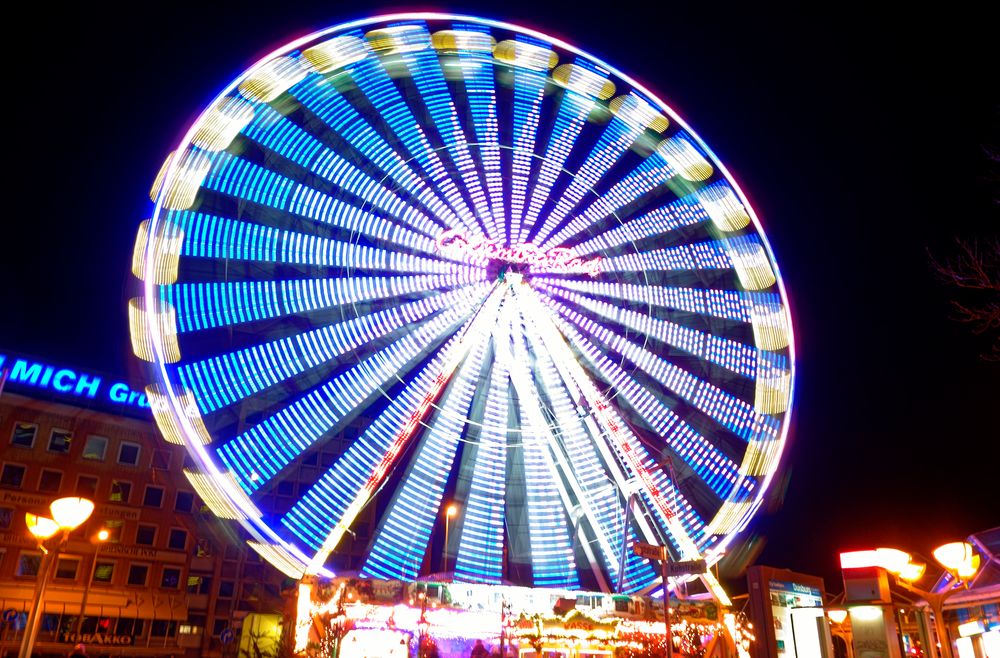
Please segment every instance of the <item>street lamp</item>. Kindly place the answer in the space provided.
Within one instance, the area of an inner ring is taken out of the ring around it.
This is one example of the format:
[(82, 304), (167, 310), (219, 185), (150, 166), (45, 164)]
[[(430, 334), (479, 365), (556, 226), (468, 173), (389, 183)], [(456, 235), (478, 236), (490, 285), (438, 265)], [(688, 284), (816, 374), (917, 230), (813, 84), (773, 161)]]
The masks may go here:
[(109, 539), (111, 533), (106, 529), (102, 528), (94, 537), (96, 541), (94, 555), (89, 576), (86, 582), (81, 602), (80, 611), (75, 628), (75, 632), (77, 636), (77, 643), (82, 632), (82, 626), (90, 590), (95, 573), (101, 546)]
[(443, 564), (444, 562), (443, 572), (447, 572), (448, 564), (447, 560), (449, 543), (449, 529), (450, 519), (456, 516), (458, 509), (455, 504), (449, 504), (446, 509), (445, 518), (445, 538), (443, 556)]
[[(71, 532), (87, 520), (93, 512), (95, 504), (91, 500), (79, 497), (68, 497), (55, 500), (50, 505), (51, 518), (30, 514), (25, 515), (26, 523), (29, 531), (36, 539), (43, 554), (37, 576), (38, 580), (33, 601), (27, 620), (25, 633), (20, 647), (19, 658), (30, 658), (38, 632), (43, 611), (42, 603), (46, 587), (52, 571)], [(59, 537), (51, 552), (44, 542), (54, 537)]]
[(974, 577), (980, 565), (980, 559), (971, 545), (966, 542), (953, 542), (941, 546), (933, 551), (934, 558), (947, 570), (954, 580), (952, 587), (943, 592), (932, 592), (923, 590), (914, 586), (911, 581), (918, 580), (923, 574), (926, 565), (914, 564), (918, 568), (905, 569), (897, 573), (900, 585), (906, 589), (921, 596), (927, 603), (934, 615), (936, 631), (941, 648), (941, 658), (952, 658), (951, 643), (943, 615), (943, 606), (945, 601), (964, 587), (968, 588), (968, 581)]

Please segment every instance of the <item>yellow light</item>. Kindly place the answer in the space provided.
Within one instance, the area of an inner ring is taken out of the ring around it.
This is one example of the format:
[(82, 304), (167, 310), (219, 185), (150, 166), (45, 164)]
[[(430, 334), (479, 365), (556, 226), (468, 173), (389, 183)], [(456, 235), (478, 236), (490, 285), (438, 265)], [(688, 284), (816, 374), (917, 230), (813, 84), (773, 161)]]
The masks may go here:
[(161, 338), (163, 359), (168, 363), (175, 363), (180, 360), (180, 351), (177, 336), (177, 327), (176, 312), (172, 305), (162, 300), (156, 300), (154, 313), (151, 319), (145, 308), (145, 300), (141, 297), (136, 297), (129, 300), (128, 307), (129, 328), (133, 352), (138, 358), (148, 362), (154, 362), (153, 336), (150, 327), (150, 321), (157, 322)]
[(580, 94), (605, 100), (611, 98), (615, 91), (615, 85), (609, 80), (603, 76), (573, 64), (564, 64), (555, 68), (552, 75), (554, 81), (564, 87)]
[(923, 575), (926, 569), (926, 564), (920, 563), (910, 562), (899, 572), (898, 576), (902, 579), (911, 582), (918, 581)]
[(464, 31), (443, 30), (433, 33), (432, 38), (432, 45), (436, 50), (449, 51), (455, 51), (492, 52), (496, 42), (493, 37), (483, 33)]
[(847, 610), (841, 609), (832, 609), (827, 611), (827, 615), (830, 620), (837, 624), (842, 624), (847, 619), (848, 614)]
[(73, 530), (86, 521), (92, 514), (95, 506), (93, 501), (80, 497), (68, 497), (55, 500), (50, 505), (53, 519), (62, 530)]
[(974, 576), (979, 566), (979, 556), (968, 542), (953, 542), (941, 546), (934, 550), (933, 554), (936, 560), (949, 571), (957, 573), (960, 578), (967, 579)]
[(343, 36), (334, 38), (305, 50), (302, 57), (314, 71), (324, 74), (340, 69), (348, 65), (365, 59), (369, 52), (366, 42), (354, 36)]
[(911, 562), (911, 555), (898, 549), (884, 548), (876, 548), (876, 555), (880, 565), (887, 570), (895, 574), (900, 574)]
[(751, 310), (751, 321), (756, 345), (759, 349), (775, 351), (788, 346), (788, 334), (786, 318), (783, 307), (776, 304), (762, 304), (754, 306)]
[(40, 539), (46, 539), (54, 535), (60, 529), (59, 524), (52, 519), (28, 513), (25, 516), (28, 529), (31, 534)]
[(858, 606), (850, 609), (850, 616), (854, 619), (861, 621), (871, 621), (882, 618), (882, 608), (875, 606)]
[(698, 151), (689, 141), (680, 136), (676, 135), (664, 141), (657, 146), (657, 150), (666, 160), (677, 174), (689, 181), (703, 181), (710, 177), (713, 172), (713, 167)]
[(638, 127), (643, 130), (647, 128), (657, 132), (663, 132), (669, 125), (669, 120), (654, 107), (633, 93), (616, 97), (609, 102), (609, 108), (620, 120), (624, 121), (630, 125)]
[(432, 45), (429, 33), (422, 27), (414, 25), (398, 25), (370, 31), (364, 35), (371, 49), (383, 55), (417, 51), (427, 49)]
[(105, 529), (101, 529), (97, 534), (97, 539), (102, 542), (107, 541), (110, 536), (109, 530)]
[(245, 98), (254, 102), (270, 102), (276, 99), (287, 90), (306, 76), (307, 71), (296, 58), (289, 57), (276, 57), (253, 70), (238, 86), (239, 93)]
[(727, 241), (724, 246), (736, 272), (741, 285), (745, 290), (760, 290), (770, 287), (775, 283), (776, 279), (763, 246), (757, 243), (741, 243), (733, 241)]
[(749, 224), (751, 220), (744, 206), (732, 189), (727, 186), (720, 186), (716, 185), (705, 188), (697, 193), (699, 200), (714, 224), (720, 230), (726, 232), (732, 232), (743, 228)]
[(454, 518), (456, 515), (458, 510), (456, 504), (452, 504), (447, 507), (446, 512), (448, 518)]
[(538, 71), (546, 71), (554, 67), (558, 62), (558, 55), (552, 50), (533, 44), (512, 40), (505, 40), (498, 43), (494, 49), (493, 54), (496, 59), (506, 64)]

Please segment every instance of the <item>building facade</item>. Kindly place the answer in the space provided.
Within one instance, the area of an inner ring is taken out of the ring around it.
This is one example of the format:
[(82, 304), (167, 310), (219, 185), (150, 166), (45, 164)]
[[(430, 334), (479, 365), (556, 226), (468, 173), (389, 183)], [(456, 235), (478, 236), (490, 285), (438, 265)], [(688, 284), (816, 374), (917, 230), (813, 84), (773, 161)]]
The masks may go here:
[[(162, 441), (139, 389), (102, 375), (51, 366), (37, 360), (0, 355), (0, 374), (7, 380), (0, 392), (0, 609), (3, 613), (0, 657), (17, 653), (42, 566), (42, 550), (26, 528), (25, 513), (47, 514), (50, 501), (65, 496), (83, 496), (96, 502), (92, 517), (66, 539), (48, 579), (35, 655), (65, 655), (78, 641), (87, 645), (89, 655), (172, 656), (234, 656), (241, 652), (240, 630), (249, 615), (282, 613), (285, 578), (248, 548), (237, 530), (217, 520), (202, 504), (185, 476), (185, 450)], [(98, 532), (108, 530), (108, 540), (99, 542)]]

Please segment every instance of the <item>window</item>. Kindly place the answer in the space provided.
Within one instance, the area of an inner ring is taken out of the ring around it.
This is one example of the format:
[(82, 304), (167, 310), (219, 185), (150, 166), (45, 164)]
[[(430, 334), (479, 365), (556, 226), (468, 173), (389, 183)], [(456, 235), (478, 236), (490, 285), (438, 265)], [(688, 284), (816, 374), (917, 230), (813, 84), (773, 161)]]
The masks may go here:
[(235, 582), (230, 580), (221, 580), (220, 583), (219, 592), (218, 596), (221, 598), (232, 598), (235, 590)]
[(37, 425), (19, 422), (14, 424), (11, 439), (11, 445), (24, 448), (32, 448), (37, 434)]
[(133, 466), (138, 466), (141, 446), (137, 444), (123, 441), (120, 446), (118, 454), (118, 463)]
[(120, 544), (124, 522), (120, 519), (107, 519), (104, 524), (104, 528), (108, 530), (109, 535), (107, 541)]
[(136, 544), (140, 545), (149, 546), (154, 545), (157, 532), (157, 525), (139, 524), (136, 533)]
[(56, 566), (55, 579), (76, 580), (79, 569), (80, 558), (60, 557)]
[(159, 620), (152, 620), (150, 635), (153, 637), (172, 637), (176, 634), (177, 622), (173, 621)]
[(145, 488), (143, 500), (143, 505), (147, 507), (160, 507), (162, 504), (164, 489), (161, 487), (149, 485)]
[(169, 470), (171, 454), (165, 450), (157, 450), (153, 452), (152, 461), (152, 468), (160, 470)]
[(181, 575), (181, 569), (176, 567), (163, 567), (160, 586), (167, 589), (176, 589), (179, 587)]
[(50, 439), (47, 451), (65, 454), (69, 452), (72, 439), (72, 432), (61, 429), (53, 429), (50, 435)]
[(218, 618), (214, 620), (213, 627), (213, 635), (217, 636), (223, 632), (228, 626), (228, 619), (218, 619)]
[(109, 498), (109, 501), (120, 503), (128, 503), (130, 498), (131, 488), (131, 482), (120, 480), (114, 479), (116, 480), (112, 480)]
[(168, 547), (171, 549), (183, 551), (186, 547), (188, 533), (182, 529), (174, 528), (170, 530), (168, 541)]
[(194, 500), (194, 495), (192, 492), (178, 491), (176, 496), (175, 505), (175, 511), (186, 513), (190, 513), (193, 508)]
[(5, 507), (0, 507), (0, 529), (10, 529), (14, 516), (15, 509), (11, 508)]
[(210, 594), (213, 580), (211, 576), (207, 575), (189, 575), (187, 579), (187, 591), (191, 594), (202, 594), (206, 595)]
[(83, 459), (99, 461), (104, 461), (108, 442), (107, 437), (92, 435), (87, 437), (82, 456)]
[(0, 485), (13, 488), (21, 488), (26, 471), (26, 467), (22, 465), (16, 464), (5, 463), (0, 472)]
[(93, 575), (93, 582), (96, 583), (110, 584), (113, 578), (115, 567), (115, 561), (109, 560), (98, 560), (94, 568)]
[(145, 564), (136, 564), (134, 563), (130, 565), (128, 574), (127, 583), (134, 586), (146, 586), (149, 569), (149, 565)]
[(21, 552), (15, 574), (18, 576), (32, 577), (37, 576), (40, 566), (42, 558), (41, 553), (25, 552)]
[(98, 486), (98, 478), (96, 477), (85, 475), (79, 475), (77, 479), (77, 483), (75, 491), (76, 494), (90, 499), (95, 499)]
[(39, 481), (38, 488), (39, 492), (56, 492), (60, 489), (63, 475), (62, 472), (48, 469), (42, 469)]
[(143, 636), (145, 621), (141, 619), (120, 617), (115, 624), (115, 635), (131, 635), (137, 638)]

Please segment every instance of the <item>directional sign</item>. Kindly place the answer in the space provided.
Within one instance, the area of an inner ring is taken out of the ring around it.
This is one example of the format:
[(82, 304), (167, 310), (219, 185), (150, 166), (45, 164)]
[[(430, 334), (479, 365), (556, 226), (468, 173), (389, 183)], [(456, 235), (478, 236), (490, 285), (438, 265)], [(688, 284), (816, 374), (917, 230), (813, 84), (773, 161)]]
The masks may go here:
[(220, 632), (219, 637), (222, 644), (227, 644), (232, 643), (234, 639), (234, 635), (233, 631), (229, 628), (225, 628)]
[(668, 563), (668, 574), (675, 577), (685, 575), (705, 573), (707, 569), (706, 560), (692, 560), (686, 561)]
[(4, 622), (9, 623), (15, 622), (19, 614), (17, 610), (13, 608), (9, 608), (4, 610), (2, 618)]
[(664, 560), (668, 559), (665, 546), (659, 546), (641, 542), (634, 542), (633, 547), (634, 553), (640, 557), (652, 560)]

